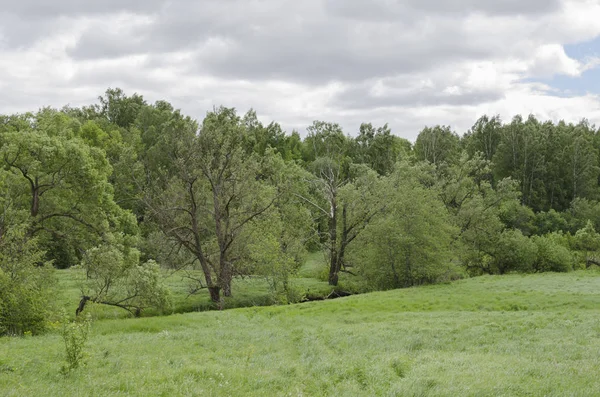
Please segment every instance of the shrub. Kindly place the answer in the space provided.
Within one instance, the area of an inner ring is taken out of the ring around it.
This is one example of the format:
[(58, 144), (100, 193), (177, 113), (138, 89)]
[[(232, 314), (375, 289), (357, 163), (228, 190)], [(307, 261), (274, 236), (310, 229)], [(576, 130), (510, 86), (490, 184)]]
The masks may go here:
[(575, 262), (575, 258), (572, 252), (567, 248), (565, 239), (563, 235), (558, 233), (554, 233), (544, 236), (533, 236), (532, 239), (536, 246), (538, 251), (536, 260), (533, 266), (534, 271), (541, 272), (549, 271), (560, 272), (565, 272), (573, 269)]
[(85, 318), (77, 317), (75, 321), (70, 321), (66, 313), (63, 310), (62, 323), (62, 336), (65, 346), (65, 359), (66, 363), (61, 370), (64, 374), (78, 368), (81, 364), (82, 366), (85, 355), (84, 349), (87, 342), (91, 325), (91, 316), (88, 314)]
[(505, 230), (499, 236), (493, 249), (491, 264), (492, 269), (501, 274), (513, 271), (522, 272), (529, 272), (533, 271), (533, 265), (537, 257), (537, 247), (528, 237), (524, 236), (520, 230)]
[(82, 288), (84, 299), (77, 312), (83, 310), (86, 301), (119, 307), (138, 317), (145, 308), (154, 308), (161, 311), (170, 309), (170, 297), (168, 291), (163, 284), (159, 264), (152, 260), (139, 264), (139, 252), (124, 235), (118, 235), (108, 236), (114, 238), (111, 242), (88, 250), (82, 264), (86, 272), (87, 278)]
[(13, 227), (3, 234), (0, 239), (0, 335), (21, 335), (25, 333), (38, 334), (44, 330), (47, 319), (51, 313), (50, 292), (54, 283), (53, 272), (49, 263), (42, 262), (44, 253), (37, 248), (36, 241), (26, 238), (25, 227)]

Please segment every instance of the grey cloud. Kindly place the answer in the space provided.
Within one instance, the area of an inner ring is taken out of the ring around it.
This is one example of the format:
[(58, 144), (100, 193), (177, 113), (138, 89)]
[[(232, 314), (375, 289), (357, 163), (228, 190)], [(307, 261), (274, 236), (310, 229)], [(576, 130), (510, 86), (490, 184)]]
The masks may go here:
[(2, 95), (0, 95), (0, 114), (8, 114), (20, 112), (35, 111), (44, 107), (50, 106), (56, 108), (60, 108), (66, 105), (80, 106), (96, 102), (97, 98), (106, 88), (97, 87), (90, 90), (90, 86), (86, 86), (74, 87), (70, 85), (62, 84), (53, 85), (29, 84), (19, 81), (7, 81), (2, 86)]
[[(44, 1), (25, 0), (8, 2), (1, 12), (15, 14), (22, 22), (4, 32), (4, 46), (30, 45), (34, 38), (49, 31), (55, 18), (62, 15), (78, 16), (127, 11), (152, 15), (155, 23), (136, 27), (125, 33), (112, 31), (110, 15), (106, 17), (105, 29), (95, 26), (80, 37), (76, 46), (67, 53), (76, 60), (117, 58), (134, 54), (161, 54), (181, 50), (200, 50), (210, 39), (218, 38), (229, 44), (219, 51), (208, 53), (200, 52), (189, 66), (191, 73), (208, 73), (218, 77), (242, 79), (282, 79), (314, 84), (335, 80), (356, 81), (435, 67), (436, 63), (468, 58), (476, 60), (490, 57), (498, 48), (470, 37), (461, 27), (460, 15), (470, 11), (505, 14), (546, 13), (559, 6), (559, 0), (506, 0), (492, 1), (470, 0), (377, 0), (368, 2), (360, 0), (305, 0), (301, 2), (289, 0), (223, 0), (219, 1), (157, 0), (142, 1), (128, 0), (83, 1), (77, 0), (62, 0)], [(32, 27), (25, 21), (34, 17), (41, 21)], [(356, 21), (347, 21), (349, 16)]]
[(69, 49), (68, 54), (79, 60), (88, 60), (111, 59), (127, 56), (146, 53), (148, 52), (148, 48), (144, 48), (143, 40), (134, 34), (127, 35), (125, 38), (122, 33), (112, 31), (105, 28), (100, 28), (87, 31), (79, 41), (74, 49)]
[(142, 13), (155, 11), (163, 5), (166, 0), (100, 0), (102, 1), (68, 0), (0, 0), (0, 13), (8, 13), (26, 17), (42, 17), (49, 18), (60, 16), (85, 15), (103, 13), (115, 13), (123, 11), (138, 12)]
[(172, 82), (166, 79), (161, 79), (154, 76), (150, 73), (151, 69), (147, 68), (143, 65), (131, 66), (126, 67), (115, 65), (115, 66), (99, 68), (81, 68), (74, 74), (69, 83), (75, 86), (94, 86), (106, 88), (107, 87), (119, 87), (131, 94), (139, 89), (142, 89), (149, 92), (164, 92), (168, 90)]
[(198, 66), (213, 74), (228, 78), (269, 79), (281, 79), (313, 84), (318, 84), (334, 80), (341, 81), (359, 81), (376, 76), (383, 77), (397, 74), (430, 69), (440, 62), (447, 62), (465, 57), (476, 58), (486, 56), (485, 52), (463, 47), (457, 44), (457, 40), (447, 36), (443, 42), (426, 42), (416, 46), (411, 46), (400, 43), (394, 47), (378, 49), (352, 49), (348, 39), (337, 39), (332, 47), (325, 43), (332, 37), (324, 34), (311, 43), (293, 42), (280, 42), (275, 39), (251, 40), (239, 44), (231, 51), (217, 56), (199, 57)]
[(77, 46), (69, 52), (75, 58), (87, 59), (100, 58), (91, 48), (96, 45), (106, 37), (111, 41), (115, 39), (125, 41), (130, 39), (138, 43), (129, 49), (123, 47), (114, 51), (119, 56), (127, 55), (131, 51), (142, 53), (148, 52), (155, 53), (166, 51), (173, 51), (198, 46), (210, 38), (219, 37), (226, 37), (241, 41), (254, 31), (255, 27), (278, 28), (277, 20), (285, 21), (289, 16), (278, 6), (278, 1), (255, 1), (227, 0), (210, 2), (189, 2), (181, 1), (169, 1), (159, 12), (154, 15), (155, 20), (153, 24), (132, 29), (128, 37), (123, 37), (109, 30), (101, 33), (90, 31), (86, 32), (80, 39)]
[(416, 8), (433, 12), (456, 12), (461, 13), (467, 11), (481, 12), (493, 15), (537, 15), (546, 14), (555, 11), (561, 7), (561, 1), (557, 0), (446, 0), (442, 1), (436, 0), (408, 0)]
[(84, 0), (0, 0), (0, 41), (5, 48), (17, 48), (30, 46), (40, 39), (72, 22), (72, 19), (65, 22), (64, 18), (71, 18), (86, 17), (102, 15), (109, 23), (113, 15), (125, 12), (144, 14), (152, 14), (159, 11), (167, 0), (92, 0), (88, 1)]
[[(385, 76), (433, 67), (438, 63), (464, 58), (481, 59), (493, 54), (494, 48), (472, 40), (455, 19), (443, 18), (436, 21), (435, 29), (421, 26), (420, 21), (409, 18), (391, 23), (371, 24), (355, 24), (328, 14), (322, 2), (310, 1), (303, 7), (287, 2), (292, 8), (290, 12), (265, 6), (269, 2), (260, 2), (261, 6), (234, 1), (239, 7), (231, 13), (221, 4), (203, 9), (184, 9), (174, 3), (163, 9), (155, 24), (141, 27), (131, 32), (127, 38), (111, 32), (89, 31), (81, 37), (77, 46), (68, 53), (76, 59), (91, 59), (122, 56), (134, 53), (157, 53), (181, 50), (198, 51), (198, 55), (189, 66), (191, 72), (208, 73), (219, 77), (256, 80), (277, 79), (316, 84), (334, 80), (359, 81), (375, 76)], [(215, 38), (223, 41), (226, 45), (206, 53), (201, 51), (202, 47)]]
[(491, 102), (499, 100), (503, 98), (504, 94), (500, 91), (488, 89), (476, 89), (460, 87), (460, 92), (456, 93), (449, 93), (444, 90), (446, 87), (436, 85), (427, 87), (399, 90), (392, 90), (388, 93), (376, 95), (373, 93), (371, 84), (363, 83), (363, 84), (349, 87), (338, 93), (332, 99), (330, 104), (336, 108), (343, 109), (362, 110), (380, 108), (385, 108), (435, 106), (445, 105), (452, 106), (465, 106)]
[(37, 41), (54, 31), (58, 26), (58, 21), (54, 19), (37, 18), (33, 21), (22, 16), (17, 16), (0, 13), (0, 48), (4, 47), (7, 49), (31, 46)]
[(442, 14), (465, 14), (476, 12), (494, 15), (541, 15), (557, 10), (561, 5), (560, 0), (375, 0), (367, 2), (360, 0), (326, 0), (326, 5), (331, 14), (344, 16), (349, 18), (361, 20), (367, 19), (388, 20), (395, 20), (409, 17), (417, 12), (425, 12), (429, 15)]

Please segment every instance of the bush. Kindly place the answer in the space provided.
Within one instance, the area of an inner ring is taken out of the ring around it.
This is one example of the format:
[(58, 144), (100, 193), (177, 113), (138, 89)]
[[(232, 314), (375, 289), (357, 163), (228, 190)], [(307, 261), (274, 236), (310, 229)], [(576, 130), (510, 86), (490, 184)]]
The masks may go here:
[(528, 237), (524, 236), (520, 230), (505, 230), (499, 236), (493, 249), (491, 264), (492, 269), (501, 274), (513, 271), (522, 272), (529, 272), (533, 271), (533, 266), (537, 257), (537, 246)]
[(37, 248), (36, 240), (26, 239), (25, 227), (16, 227), (8, 230), (0, 239), (0, 335), (21, 335), (25, 333), (38, 334), (44, 330), (47, 319), (51, 313), (50, 292), (54, 283), (53, 270), (49, 263), (44, 263), (42, 259), (45, 254)]
[(152, 260), (139, 264), (139, 251), (127, 240), (127, 236), (118, 235), (108, 236), (113, 238), (111, 242), (88, 250), (82, 264), (86, 272), (87, 278), (82, 288), (85, 297), (91, 302), (119, 307), (138, 317), (145, 308), (154, 308), (160, 311), (168, 311), (170, 307), (170, 294), (163, 284), (159, 264)]
[(270, 288), (272, 301), (277, 304), (282, 304), (295, 303), (301, 301), (303, 297), (302, 291), (294, 287), (290, 276), (296, 273), (298, 267), (293, 255), (291, 255), (283, 250), (280, 242), (276, 237), (269, 233), (263, 233), (262, 238), (247, 245), (251, 265), (254, 273), (265, 278), (268, 283)]
[(67, 373), (77, 368), (83, 364), (83, 360), (85, 356), (84, 350), (87, 342), (89, 333), (91, 326), (91, 316), (88, 314), (85, 318), (79, 317), (74, 321), (70, 321), (66, 313), (63, 310), (62, 323), (62, 337), (65, 344), (65, 357), (66, 363), (62, 368), (62, 373)]
[(533, 236), (532, 240), (537, 247), (537, 258), (533, 265), (534, 271), (539, 272), (551, 271), (556, 272), (565, 272), (573, 269), (575, 262), (575, 258), (572, 252), (566, 246), (567, 242), (563, 235), (558, 233), (553, 233), (545, 236)]
[(535, 232), (540, 235), (545, 235), (552, 232), (557, 231), (565, 231), (565, 232), (569, 230), (569, 226), (567, 221), (562, 214), (558, 212), (551, 208), (548, 212), (540, 212), (535, 215), (534, 224), (535, 222)]

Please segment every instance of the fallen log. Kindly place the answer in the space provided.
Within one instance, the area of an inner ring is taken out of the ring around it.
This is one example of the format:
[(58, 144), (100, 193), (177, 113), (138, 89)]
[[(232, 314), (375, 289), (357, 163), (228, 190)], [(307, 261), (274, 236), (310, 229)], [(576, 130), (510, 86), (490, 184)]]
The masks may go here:
[(341, 290), (337, 290), (333, 289), (329, 294), (325, 296), (319, 295), (310, 295), (305, 297), (301, 302), (318, 301), (340, 298), (341, 297), (345, 297), (353, 295), (353, 293)]

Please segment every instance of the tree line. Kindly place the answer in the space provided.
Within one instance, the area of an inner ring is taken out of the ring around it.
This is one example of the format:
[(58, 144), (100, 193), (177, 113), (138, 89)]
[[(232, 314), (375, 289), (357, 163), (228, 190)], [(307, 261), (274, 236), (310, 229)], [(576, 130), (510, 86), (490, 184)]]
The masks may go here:
[(600, 131), (585, 120), (577, 124), (556, 123), (518, 116), (505, 124), (499, 117), (482, 116), (462, 137), (446, 126), (425, 127), (413, 143), (394, 135), (387, 125), (362, 124), (357, 134), (348, 134), (336, 123), (316, 121), (309, 126), (303, 139), (298, 132), (286, 133), (278, 123), (262, 124), (253, 110), (241, 115), (231, 108), (214, 108), (201, 122), (188, 117), (163, 100), (152, 104), (139, 95), (127, 96), (121, 89), (109, 89), (95, 104), (78, 108), (42, 109), (37, 112), (0, 116), (0, 334), (41, 331), (50, 309), (52, 268), (81, 267), (85, 274), (78, 314), (89, 301), (117, 306), (137, 315), (146, 307), (168, 307), (169, 293), (162, 284), (161, 268), (190, 273), (197, 291), (206, 291), (216, 304), (232, 294), (232, 281), (236, 276), (257, 275), (265, 277), (281, 301), (295, 301), (293, 277), (309, 251), (323, 251), (327, 260), (326, 280), (335, 287), (342, 277), (361, 291), (406, 287), (455, 279), (471, 275), (522, 272), (566, 271), (596, 263), (594, 253), (600, 246), (600, 157)]

